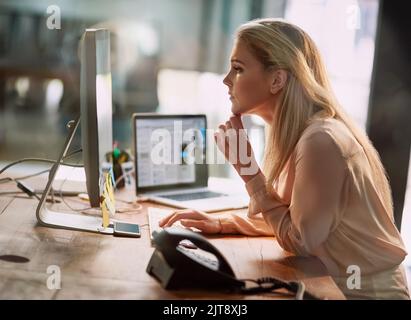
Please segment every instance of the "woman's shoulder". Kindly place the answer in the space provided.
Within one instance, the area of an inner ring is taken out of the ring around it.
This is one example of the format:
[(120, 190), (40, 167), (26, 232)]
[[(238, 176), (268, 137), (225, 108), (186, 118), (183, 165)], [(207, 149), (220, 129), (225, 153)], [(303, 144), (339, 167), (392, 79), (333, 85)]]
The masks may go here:
[(321, 133), (330, 133), (334, 135), (343, 137), (344, 136), (350, 136), (350, 131), (342, 121), (334, 118), (330, 118), (314, 117), (309, 121), (307, 126), (302, 135), (302, 138), (307, 138), (312, 137), (316, 134)]
[(323, 149), (327, 148), (334, 148), (336, 145), (341, 154), (344, 158), (348, 158), (363, 148), (361, 146), (357, 141), (350, 129), (346, 125), (345, 123), (340, 120), (333, 118), (314, 118), (308, 125), (300, 137), (298, 144), (301, 145), (310, 145), (317, 148), (322, 147)]

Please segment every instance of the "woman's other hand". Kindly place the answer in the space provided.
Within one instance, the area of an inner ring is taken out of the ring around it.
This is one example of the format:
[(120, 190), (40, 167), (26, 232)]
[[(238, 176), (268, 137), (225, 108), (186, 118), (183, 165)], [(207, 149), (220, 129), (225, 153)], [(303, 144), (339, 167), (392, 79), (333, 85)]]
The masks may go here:
[(159, 226), (164, 228), (172, 226), (175, 222), (180, 221), (181, 225), (185, 227), (192, 227), (198, 229), (204, 233), (211, 234), (220, 233), (222, 229), (222, 226), (218, 217), (218, 216), (207, 214), (203, 212), (191, 209), (185, 209), (183, 210), (179, 210), (174, 212), (168, 216), (163, 218), (159, 222)]
[(218, 131), (214, 134), (215, 141), (219, 149), (224, 155), (226, 159), (230, 162), (244, 181), (247, 182), (260, 172), (260, 170), (255, 158), (254, 154), (245, 129), (244, 129), (240, 115), (234, 115), (224, 124), (220, 124)]

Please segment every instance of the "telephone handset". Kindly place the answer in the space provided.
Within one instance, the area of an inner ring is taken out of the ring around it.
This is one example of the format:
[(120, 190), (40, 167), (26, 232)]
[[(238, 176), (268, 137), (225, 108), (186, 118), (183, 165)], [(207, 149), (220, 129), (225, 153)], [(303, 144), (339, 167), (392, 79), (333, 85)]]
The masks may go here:
[[(319, 299), (305, 290), (304, 283), (292, 281), (288, 282), (275, 278), (269, 277), (260, 278), (255, 280), (241, 280), (236, 278), (234, 273), (227, 261), (217, 249), (205, 238), (199, 234), (182, 228), (166, 228), (159, 232), (153, 231), (153, 243), (156, 248), (150, 260), (146, 270), (148, 273), (158, 279), (162, 286), (166, 289), (187, 289), (191, 288), (202, 289), (232, 291), (244, 294), (254, 294), (266, 292), (274, 292), (275, 290), (283, 288), (295, 294), (296, 299)], [(188, 240), (208, 254), (213, 254), (214, 259), (209, 258), (204, 254), (197, 254), (194, 250), (186, 249), (179, 243), (183, 240)], [(255, 285), (251, 287), (246, 286), (246, 281), (253, 282)]]
[[(234, 272), (222, 254), (209, 242), (201, 235), (185, 229), (173, 228), (166, 228), (159, 232), (153, 231), (153, 242), (156, 249), (151, 258), (146, 271), (151, 275), (157, 278), (165, 289), (193, 288), (210, 289), (224, 289), (229, 290), (238, 289), (245, 286), (244, 281), (236, 279)], [(210, 258), (203, 254), (201, 255), (189, 249), (186, 249), (178, 244), (183, 240), (188, 240), (201, 249), (213, 255), (216, 259)]]

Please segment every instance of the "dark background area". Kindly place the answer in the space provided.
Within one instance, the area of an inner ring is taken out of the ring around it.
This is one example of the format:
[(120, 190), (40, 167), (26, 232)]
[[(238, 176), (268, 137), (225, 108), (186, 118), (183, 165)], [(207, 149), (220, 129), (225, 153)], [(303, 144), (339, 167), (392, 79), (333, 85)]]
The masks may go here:
[(379, 152), (383, 163), (387, 171), (392, 189), (393, 195), (395, 222), (400, 229), (406, 191), (409, 166), (411, 135), (411, 61), (410, 57), (411, 51), (411, 20), (409, 16), (409, 3), (402, 1), (383, 0), (380, 4), (380, 18), (379, 29), (377, 33), (374, 67), (370, 97), (369, 112), (367, 124), (368, 133), (370, 138)]

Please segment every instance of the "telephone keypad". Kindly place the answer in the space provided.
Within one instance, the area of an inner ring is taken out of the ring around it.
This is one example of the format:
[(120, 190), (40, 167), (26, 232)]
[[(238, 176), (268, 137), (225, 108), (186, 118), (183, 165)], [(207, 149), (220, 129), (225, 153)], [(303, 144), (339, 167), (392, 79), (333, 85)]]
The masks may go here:
[(219, 268), (219, 264), (217, 259), (215, 258), (210, 258), (202, 254), (199, 254), (195, 252), (193, 252), (193, 250), (183, 248), (182, 246), (177, 246), (178, 250), (182, 253), (196, 261), (197, 261), (202, 264), (209, 268), (217, 271)]

